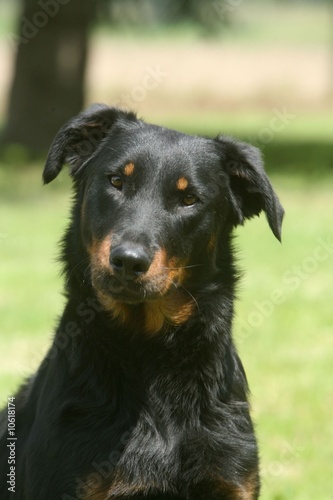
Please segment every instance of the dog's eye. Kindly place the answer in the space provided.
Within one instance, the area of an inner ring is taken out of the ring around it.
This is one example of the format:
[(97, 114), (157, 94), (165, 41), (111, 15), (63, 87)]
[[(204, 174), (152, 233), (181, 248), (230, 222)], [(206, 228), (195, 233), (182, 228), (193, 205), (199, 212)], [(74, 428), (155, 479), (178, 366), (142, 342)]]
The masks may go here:
[(187, 194), (183, 199), (183, 205), (187, 206), (191, 206), (195, 204), (199, 201), (199, 199), (196, 195), (192, 194)]
[(111, 185), (118, 190), (121, 190), (123, 186), (123, 182), (120, 176), (115, 175), (111, 175), (109, 178)]

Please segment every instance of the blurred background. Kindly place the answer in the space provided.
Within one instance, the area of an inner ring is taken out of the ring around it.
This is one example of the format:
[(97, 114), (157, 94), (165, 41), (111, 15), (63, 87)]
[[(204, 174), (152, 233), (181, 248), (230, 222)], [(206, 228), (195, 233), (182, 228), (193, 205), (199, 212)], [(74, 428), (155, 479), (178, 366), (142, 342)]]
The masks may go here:
[(0, 406), (12, 396), (23, 379), (35, 370), (50, 344), (57, 317), (61, 313), (63, 301), (57, 245), (65, 227), (70, 203), (70, 183), (65, 170), (51, 186), (41, 187), (43, 159), (58, 128), (69, 118), (93, 102), (103, 102), (134, 110), (145, 119), (187, 132), (213, 136), (224, 132), (261, 147), (269, 175), (286, 211), (282, 246), (273, 238), (263, 216), (236, 230), (239, 266), (246, 271), (240, 287), (235, 326), (235, 337), (252, 388), (252, 404), (261, 450), (263, 485), (262, 499), (272, 500), (333, 499), (333, 398), (332, 383), (333, 361), (332, 309), (333, 245), (332, 223), (333, 199), (333, 1), (235, 0), (0, 0)]

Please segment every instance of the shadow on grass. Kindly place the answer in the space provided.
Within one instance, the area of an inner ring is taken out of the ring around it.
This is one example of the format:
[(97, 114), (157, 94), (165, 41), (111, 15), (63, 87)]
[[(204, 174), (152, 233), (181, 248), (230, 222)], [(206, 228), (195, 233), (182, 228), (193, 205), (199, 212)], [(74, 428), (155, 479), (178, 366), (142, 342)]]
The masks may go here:
[(320, 180), (324, 177), (333, 175), (333, 145), (327, 142), (304, 141), (280, 142), (277, 140), (261, 148), (264, 156), (266, 168), (269, 173), (275, 173), (287, 175), (308, 177), (311, 181), (316, 180)]

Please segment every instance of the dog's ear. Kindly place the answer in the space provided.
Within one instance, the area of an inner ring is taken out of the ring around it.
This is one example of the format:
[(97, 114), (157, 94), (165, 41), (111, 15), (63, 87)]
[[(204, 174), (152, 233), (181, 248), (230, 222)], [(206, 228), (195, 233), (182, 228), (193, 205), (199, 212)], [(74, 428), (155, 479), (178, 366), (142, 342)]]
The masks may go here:
[(119, 109), (100, 104), (94, 104), (70, 120), (60, 129), (53, 142), (48, 153), (43, 173), (43, 180), (45, 184), (49, 183), (56, 178), (65, 163), (71, 164), (71, 174), (75, 175), (86, 160), (90, 158), (116, 122), (121, 118), (133, 121), (137, 120), (134, 113), (123, 111)]
[(281, 228), (284, 211), (278, 199), (264, 170), (263, 164), (260, 151), (256, 148), (246, 143), (238, 142), (231, 138), (222, 136), (219, 136), (215, 139), (218, 144), (223, 167), (229, 178), (230, 196), (235, 225), (243, 224), (245, 219), (258, 215), (262, 210), (265, 211), (269, 225), (273, 233), (280, 242), (281, 240)]

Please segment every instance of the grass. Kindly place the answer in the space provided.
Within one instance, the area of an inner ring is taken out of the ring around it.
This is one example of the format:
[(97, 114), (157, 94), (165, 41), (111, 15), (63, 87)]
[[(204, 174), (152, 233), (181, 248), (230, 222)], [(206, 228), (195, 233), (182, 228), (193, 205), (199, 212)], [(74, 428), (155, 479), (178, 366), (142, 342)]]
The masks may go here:
[[(265, 156), (270, 160), (273, 182), (286, 209), (282, 246), (277, 242), (269, 231), (264, 216), (252, 221), (237, 230), (240, 266), (247, 271), (240, 286), (235, 327), (235, 338), (245, 365), (252, 391), (253, 414), (260, 443), (263, 478), (263, 500), (323, 500), (332, 498), (333, 478), (331, 469), (333, 433), (330, 401), (333, 359), (332, 352), (332, 276), (333, 252), (332, 225), (333, 201), (332, 195), (333, 177), (330, 172), (331, 156), (327, 143), (315, 138), (305, 150), (306, 141), (301, 133), (298, 140), (283, 142), (274, 141), (266, 147)], [(61, 294), (62, 284), (57, 256), (57, 243), (64, 229), (70, 203), (69, 182), (65, 171), (52, 185), (41, 187), (41, 166), (31, 166), (29, 170), (8, 165), (0, 170), (0, 260), (1, 264), (0, 311), (1, 325), (0, 348), (0, 405), (13, 394), (24, 377), (36, 369), (50, 342), (57, 316), (61, 313), (63, 301)], [(316, 173), (312, 158), (312, 146), (316, 148), (325, 168), (321, 178)], [(286, 168), (276, 168), (288, 160), (289, 176)], [(305, 164), (306, 175), (300, 174)]]
[(63, 229), (67, 203), (65, 191), (61, 192), (51, 188), (47, 192), (41, 187), (40, 170), (35, 168), (26, 173), (0, 170), (0, 190), (3, 194), (0, 204), (1, 221), (0, 234), (1, 276), (0, 299), (1, 334), (0, 340), (1, 364), (0, 391), (2, 403), (4, 397), (12, 394), (18, 383), (37, 366), (50, 340), (56, 315), (61, 312), (61, 282), (59, 274), (59, 266), (55, 263), (57, 242)]
[[(245, 229), (238, 230), (242, 265), (247, 271), (242, 287), (235, 330), (238, 343), (253, 393), (253, 406), (261, 448), (264, 477), (263, 488), (263, 499), (329, 499), (333, 490), (333, 478), (329, 471), (333, 456), (331, 443), (333, 438), (330, 401), (333, 358), (332, 349), (331, 281), (333, 260), (333, 242), (331, 230), (330, 211), (333, 207), (333, 200), (331, 195), (332, 179), (327, 184), (289, 187), (288, 178), (277, 178), (275, 183), (287, 212), (283, 234), (283, 245), (279, 246), (265, 229), (263, 220), (254, 221)], [(319, 261), (317, 251), (321, 246), (323, 253)], [(322, 248), (322, 242), (329, 242), (328, 250)]]

